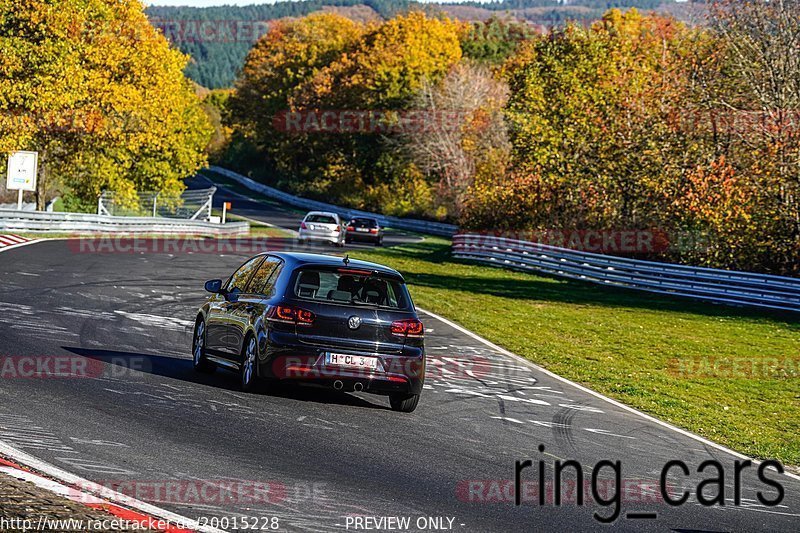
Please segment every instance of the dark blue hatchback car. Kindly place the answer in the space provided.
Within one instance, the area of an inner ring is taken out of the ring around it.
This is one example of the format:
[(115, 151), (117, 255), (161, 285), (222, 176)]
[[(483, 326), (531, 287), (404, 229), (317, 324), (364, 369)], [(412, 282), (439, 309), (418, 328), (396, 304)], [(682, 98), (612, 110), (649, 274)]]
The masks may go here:
[(258, 379), (306, 382), (330, 386), (338, 390), (387, 394), (394, 411), (410, 412), (416, 409), (423, 386), (425, 369), (424, 328), (417, 315), (403, 278), (396, 270), (378, 264), (319, 254), (276, 252), (258, 255), (248, 260), (226, 280), (209, 280), (204, 287), (214, 295), (199, 309), (193, 336), (193, 361), (196, 371), (209, 372), (218, 366), (239, 372), (242, 390), (250, 390)]

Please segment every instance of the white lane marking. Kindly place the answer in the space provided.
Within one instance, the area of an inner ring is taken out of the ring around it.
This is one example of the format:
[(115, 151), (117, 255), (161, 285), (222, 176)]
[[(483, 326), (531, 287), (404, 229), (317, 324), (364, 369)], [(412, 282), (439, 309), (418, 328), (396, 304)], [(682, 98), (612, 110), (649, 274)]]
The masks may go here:
[(525, 423), (517, 419), (509, 417), (493, 416), (490, 418), (497, 419), (507, 421), (519, 424), (523, 424)]
[[(677, 427), (603, 395), (552, 372), (522, 357), (499, 346), (455, 323), (430, 311), (417, 307), (418, 310), (463, 333), (491, 348), (550, 377), (584, 392), (623, 410), (627, 411), (656, 424), (740, 459), (747, 459), (757, 465), (762, 462), (752, 458), (690, 432)], [(800, 476), (789, 472), (784, 472), (784, 475), (796, 480), (800, 480)]]
[(69, 437), (73, 442), (77, 444), (84, 444), (100, 446), (119, 447), (129, 447), (127, 444), (101, 440), (99, 439), (84, 439), (73, 437)]
[[(223, 530), (201, 525), (194, 520), (136, 499), (80, 477), (34, 457), (27, 453), (12, 447), (0, 440), (0, 452), (18, 464), (23, 465), (68, 484), (80, 486), (83, 491), (101, 495), (105, 499), (115, 504), (125, 506), (150, 515), (177, 523), (185, 524), (188, 529), (210, 533), (224, 533)], [(15, 469), (14, 475), (18, 475), (19, 470)]]
[(588, 428), (582, 428), (588, 431), (594, 433), (603, 435), (608, 436), (623, 438), (636, 440), (636, 437), (629, 436), (623, 435), (615, 434), (607, 430), (602, 429)]
[(541, 400), (517, 397), (500, 394), (497, 397), (504, 400), (514, 402), (519, 402), (531, 404), (543, 405), (550, 406), (551, 404), (545, 401)]
[(187, 320), (177, 318), (160, 316), (142, 313), (127, 312), (120, 310), (115, 310), (114, 313), (147, 326), (162, 327), (183, 331), (184, 328), (194, 326), (194, 322)]

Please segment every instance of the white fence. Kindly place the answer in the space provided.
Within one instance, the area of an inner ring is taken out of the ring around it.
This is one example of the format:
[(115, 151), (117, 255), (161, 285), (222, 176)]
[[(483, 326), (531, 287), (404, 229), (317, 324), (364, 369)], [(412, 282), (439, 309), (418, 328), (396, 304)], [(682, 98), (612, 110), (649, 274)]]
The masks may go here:
[(478, 234), (460, 234), (453, 237), (453, 253), (455, 257), (475, 260), (500, 267), (541, 272), (556, 276), (601, 284), (675, 296), (679, 296), (726, 304), (800, 312), (800, 279), (787, 277), (663, 263), (610, 256), (561, 248), (529, 242)]
[(216, 186), (208, 189), (195, 189), (183, 191), (178, 199), (163, 198), (158, 192), (137, 192), (137, 200), (134, 206), (120, 205), (116, 202), (116, 194), (112, 191), (104, 191), (98, 199), (97, 215), (120, 216), (146, 216), (187, 219), (192, 220), (211, 220), (213, 197), (216, 191)]
[(74, 213), (17, 211), (13, 210), (0, 210), (0, 230), (18, 232), (85, 232), (187, 235), (241, 236), (249, 234), (249, 224), (245, 222), (228, 223), (223, 225), (203, 221), (155, 217), (116, 217), (101, 215)]
[(381, 214), (356, 210), (299, 197), (262, 184), (237, 173), (221, 167), (211, 166), (211, 170), (236, 181), (249, 189), (292, 206), (304, 209), (335, 212), (348, 219), (354, 217), (363, 216), (377, 219), (382, 226), (429, 234), (449, 237), (456, 233), (458, 228), (454, 225), (421, 220), (386, 216)]

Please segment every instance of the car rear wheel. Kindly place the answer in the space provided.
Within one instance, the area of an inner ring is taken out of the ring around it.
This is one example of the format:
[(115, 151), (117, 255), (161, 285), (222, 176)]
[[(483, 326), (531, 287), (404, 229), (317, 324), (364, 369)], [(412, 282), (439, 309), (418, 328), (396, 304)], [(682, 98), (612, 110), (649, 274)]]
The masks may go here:
[(257, 378), (256, 364), (257, 364), (258, 349), (257, 342), (254, 336), (250, 335), (246, 339), (243, 348), (243, 358), (240, 373), (240, 381), (241, 389), (246, 392), (252, 391), (255, 385)]
[(193, 353), (193, 367), (197, 372), (209, 373), (214, 371), (215, 367), (213, 364), (206, 359), (206, 329), (204, 320), (201, 318), (196, 322), (193, 338), (192, 355)]
[(417, 406), (420, 398), (420, 394), (403, 395), (393, 394), (389, 396), (391, 409), (395, 411), (407, 413), (413, 412)]

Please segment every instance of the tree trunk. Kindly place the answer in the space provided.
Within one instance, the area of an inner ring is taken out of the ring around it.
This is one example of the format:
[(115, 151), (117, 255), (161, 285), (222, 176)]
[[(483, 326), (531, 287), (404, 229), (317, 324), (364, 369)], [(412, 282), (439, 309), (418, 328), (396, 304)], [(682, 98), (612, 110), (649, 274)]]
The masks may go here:
[(47, 152), (44, 148), (39, 154), (37, 178), (36, 191), (36, 211), (44, 211), (46, 208), (46, 194), (47, 190), (46, 185), (46, 156)]

